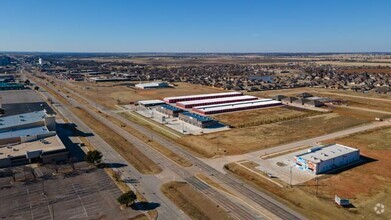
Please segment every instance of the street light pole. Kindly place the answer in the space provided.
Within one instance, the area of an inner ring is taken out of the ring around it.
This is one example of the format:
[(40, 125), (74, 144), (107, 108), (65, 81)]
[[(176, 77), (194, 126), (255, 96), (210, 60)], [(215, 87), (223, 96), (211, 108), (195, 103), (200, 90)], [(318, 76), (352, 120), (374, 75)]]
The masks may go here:
[(291, 189), (292, 187), (292, 173), (293, 165), (290, 169), (290, 178), (289, 185)]

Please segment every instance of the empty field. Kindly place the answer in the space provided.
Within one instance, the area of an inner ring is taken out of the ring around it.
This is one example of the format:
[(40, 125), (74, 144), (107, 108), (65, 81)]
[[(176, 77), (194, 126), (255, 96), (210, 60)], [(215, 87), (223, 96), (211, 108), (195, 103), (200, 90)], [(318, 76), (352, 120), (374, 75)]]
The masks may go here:
[(376, 113), (368, 113), (363, 111), (349, 110), (339, 110), (333, 113), (324, 114), (308, 117), (268, 124), (245, 128), (235, 128), (228, 131), (205, 134), (201, 136), (187, 136), (179, 139), (180, 143), (192, 150), (207, 157), (212, 157), (218, 155), (234, 155), (271, 147), (295, 141), (311, 138), (349, 128), (355, 126), (374, 121), (374, 117), (381, 115)]
[(219, 207), (213, 202), (186, 183), (182, 182), (177, 182), (173, 181), (165, 184), (161, 187), (161, 191), (171, 200), (183, 211), (189, 216), (193, 219), (201, 219), (205, 220), (210, 219), (232, 219), (225, 210)]
[(233, 127), (250, 127), (264, 124), (268, 124), (287, 120), (319, 114), (318, 112), (311, 111), (290, 107), (282, 106), (284, 107), (277, 107), (269, 108), (254, 110), (250, 110), (238, 112), (224, 114), (220, 114), (212, 117), (223, 123), (229, 125)]
[(70, 85), (65, 85), (69, 88), (76, 91), (80, 94), (86, 97), (99, 103), (108, 108), (114, 108), (115, 105), (120, 104), (124, 104), (128, 103), (142, 100), (157, 99), (163, 99), (164, 97), (189, 95), (198, 94), (214, 93), (223, 92), (221, 89), (204, 86), (185, 83), (179, 83), (173, 88), (150, 89), (144, 90), (140, 90), (131, 88), (125, 83), (115, 83), (107, 82), (101, 83), (79, 82), (75, 82)]
[[(373, 207), (378, 203), (382, 203), (387, 207), (391, 207), (391, 199), (390, 195), (391, 185), (391, 163), (390, 159), (391, 155), (391, 127), (385, 127), (387, 128), (376, 129), (371, 131), (358, 133), (347, 137), (328, 141), (328, 143), (335, 142), (360, 149), (361, 155), (367, 158), (368, 163), (345, 171), (337, 175), (328, 175), (321, 182), (323, 186), (320, 190), (322, 194), (328, 197), (331, 197), (335, 194), (350, 198), (355, 206), (370, 213), (371, 213)], [(386, 209), (386, 213), (384, 213), (384, 217), (391, 215), (391, 211)]]

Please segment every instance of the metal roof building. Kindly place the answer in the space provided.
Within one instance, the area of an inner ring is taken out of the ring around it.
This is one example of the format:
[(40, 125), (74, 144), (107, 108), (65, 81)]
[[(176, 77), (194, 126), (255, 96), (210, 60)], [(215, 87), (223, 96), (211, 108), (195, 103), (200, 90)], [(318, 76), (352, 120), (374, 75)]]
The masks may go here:
[(168, 86), (170, 85), (166, 82), (151, 82), (147, 83), (140, 83), (135, 85), (136, 88), (143, 89), (160, 88), (170, 87)]
[(141, 101), (138, 101), (138, 104), (146, 107), (160, 105), (165, 104), (165, 102), (161, 100), (145, 100)]
[(12, 143), (20, 143), (55, 135), (57, 133), (55, 132), (56, 126), (55, 117), (47, 114), (45, 110), (41, 111), (38, 111), (22, 114), (4, 117), (0, 118), (0, 145), (4, 145)]
[(236, 96), (240, 96), (244, 95), (240, 92), (228, 92), (224, 93), (219, 93), (207, 94), (195, 95), (183, 96), (171, 97), (167, 97), (163, 99), (166, 103), (173, 103), (185, 101), (199, 100), (208, 99), (219, 98)]
[(159, 106), (155, 109), (159, 112), (165, 114), (169, 116), (176, 117), (178, 117), (178, 114), (183, 111), (183, 110), (173, 106), (166, 104)]
[(204, 128), (208, 127), (212, 127), (218, 124), (218, 122), (208, 117), (207, 117), (197, 114), (185, 111), (179, 113), (179, 119), (184, 121), (190, 124), (194, 125), (198, 127)]
[(211, 105), (218, 104), (228, 103), (235, 102), (244, 101), (257, 100), (258, 98), (254, 96), (244, 95), (242, 96), (236, 96), (220, 98), (207, 99), (190, 101), (178, 102), (175, 104), (179, 107), (184, 108), (191, 108), (197, 106)]
[(301, 169), (310, 171), (316, 174), (324, 173), (333, 169), (353, 163), (360, 159), (360, 153), (359, 149), (352, 148), (350, 147), (338, 144), (332, 144), (323, 146), (311, 148), (309, 151), (295, 156), (294, 159), (295, 165)]
[(201, 106), (194, 107), (191, 109), (195, 112), (205, 115), (223, 113), (237, 111), (252, 109), (262, 108), (267, 107), (281, 105), (281, 101), (275, 101), (271, 99), (259, 99), (257, 100), (247, 101), (237, 102), (222, 104), (213, 105)]

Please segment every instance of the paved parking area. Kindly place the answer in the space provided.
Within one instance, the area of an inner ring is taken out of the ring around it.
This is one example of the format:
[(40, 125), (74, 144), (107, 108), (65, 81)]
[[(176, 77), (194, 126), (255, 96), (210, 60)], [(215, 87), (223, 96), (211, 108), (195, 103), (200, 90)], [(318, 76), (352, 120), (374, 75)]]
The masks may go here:
[(17, 114), (21, 114), (29, 112), (42, 110), (46, 109), (50, 115), (55, 113), (49, 105), (45, 101), (42, 96), (40, 96), (37, 92), (33, 90), (26, 89), (24, 90), (16, 90), (0, 91), (0, 96), (2, 99), (2, 107), (5, 111), (4, 116), (8, 116)]
[[(270, 173), (280, 179), (289, 184), (292, 176), (292, 184), (294, 185), (302, 183), (311, 180), (317, 176), (308, 171), (302, 170), (294, 166), (294, 156), (307, 151), (307, 149), (301, 150), (283, 155), (268, 159), (263, 159), (259, 158), (259, 160), (253, 161), (261, 165), (256, 168), (262, 171)], [(292, 174), (291, 172), (292, 169)]]
[(44, 178), (38, 178), (34, 179), (30, 173), (30, 181), (24, 181), (24, 174), (18, 176), (16, 183), (11, 184), (12, 177), (6, 177), (0, 178), (0, 219), (127, 219), (140, 213), (129, 208), (125, 210), (121, 210), (116, 200), (121, 193), (114, 183), (103, 170), (94, 168), (90, 169), (83, 165), (74, 172), (70, 172), (66, 174), (61, 173), (57, 175), (52, 175), (53, 170), (44, 167), (40, 167), (40, 171), (44, 174)]

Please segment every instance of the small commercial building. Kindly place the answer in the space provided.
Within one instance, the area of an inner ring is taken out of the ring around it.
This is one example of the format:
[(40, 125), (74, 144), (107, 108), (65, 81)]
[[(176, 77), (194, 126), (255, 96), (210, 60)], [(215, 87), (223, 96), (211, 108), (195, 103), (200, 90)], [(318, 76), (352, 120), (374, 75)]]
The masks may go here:
[(238, 96), (219, 98), (207, 99), (190, 101), (178, 102), (177, 101), (176, 106), (183, 108), (191, 108), (196, 106), (200, 106), (211, 105), (228, 103), (244, 101), (257, 100), (258, 98), (254, 96), (246, 95), (242, 95), (244, 96)]
[(182, 111), (184, 112), (179, 113), (179, 119), (185, 122), (198, 127), (203, 128), (213, 127), (217, 125), (218, 125), (218, 121), (212, 119), (208, 117), (203, 116), (198, 114), (192, 113), (186, 111)]
[(156, 106), (165, 104), (165, 102), (161, 100), (142, 100), (144, 101), (139, 101), (137, 102), (138, 104), (143, 106), (146, 107)]
[(148, 83), (140, 83), (135, 85), (136, 88), (141, 89), (149, 89), (162, 88), (166, 88), (171, 86), (166, 82), (150, 82)]
[(358, 161), (360, 158), (360, 153), (359, 149), (357, 149), (342, 145), (338, 144), (332, 144), (323, 146), (311, 148), (307, 152), (294, 156), (294, 162), (297, 167), (303, 170), (309, 171), (317, 174), (325, 173), (334, 169), (351, 164)]
[(237, 102), (222, 104), (213, 105), (201, 106), (193, 107), (192, 110), (197, 113), (204, 115), (216, 114), (223, 113), (246, 110), (263, 108), (268, 107), (281, 105), (281, 102), (270, 99), (260, 99), (256, 100), (248, 101)]
[(171, 97), (167, 97), (163, 99), (166, 103), (173, 103), (187, 101), (200, 100), (209, 99), (220, 98), (236, 96), (240, 96), (244, 95), (240, 92), (228, 92), (224, 93), (220, 93), (206, 94), (197, 95), (183, 96)]
[(172, 117), (178, 117), (179, 113), (184, 111), (185, 110), (166, 104), (159, 106), (155, 109), (159, 112)]

